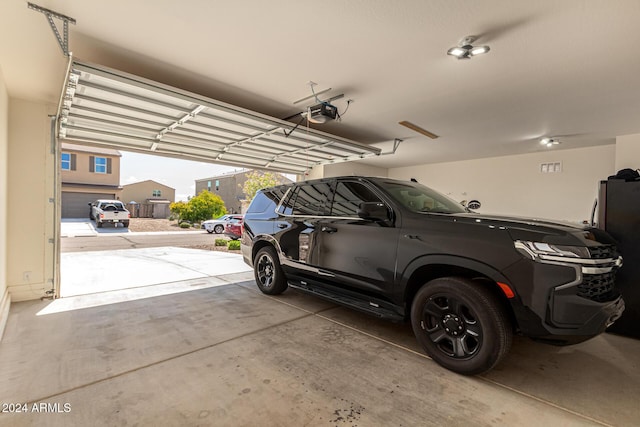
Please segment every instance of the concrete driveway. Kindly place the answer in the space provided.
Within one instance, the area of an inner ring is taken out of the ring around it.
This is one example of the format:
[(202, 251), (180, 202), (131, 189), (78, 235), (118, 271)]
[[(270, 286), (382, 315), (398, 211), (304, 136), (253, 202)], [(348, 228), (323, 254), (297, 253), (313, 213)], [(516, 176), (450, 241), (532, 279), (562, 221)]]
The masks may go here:
[(252, 270), (243, 261), (240, 255), (232, 253), (174, 247), (155, 247), (138, 249), (124, 249), (101, 251), (69, 252), (61, 254), (61, 297), (91, 294), (97, 294), (131, 288), (136, 288), (241, 273), (245, 273), (247, 280), (252, 277)]
[(63, 218), (61, 221), (61, 237), (95, 236), (101, 234), (125, 234), (130, 233), (130, 230), (121, 225), (115, 227), (111, 225), (100, 228), (95, 228), (95, 222), (86, 218)]

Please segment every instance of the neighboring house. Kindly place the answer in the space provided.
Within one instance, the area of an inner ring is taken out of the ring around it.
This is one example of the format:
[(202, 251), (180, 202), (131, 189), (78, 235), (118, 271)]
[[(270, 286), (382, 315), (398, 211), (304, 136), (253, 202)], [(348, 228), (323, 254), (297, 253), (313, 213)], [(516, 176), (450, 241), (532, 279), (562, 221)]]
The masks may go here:
[[(202, 190), (206, 190), (221, 197), (229, 213), (243, 213), (243, 201), (245, 201), (246, 197), (243, 191), (243, 187), (247, 177), (253, 170), (249, 169), (245, 169), (239, 171), (197, 180), (195, 182), (195, 194), (199, 194)], [(288, 178), (281, 174), (276, 174), (280, 183), (287, 183), (292, 182)], [(246, 209), (246, 201), (244, 207)]]
[(170, 214), (169, 204), (175, 201), (175, 189), (152, 180), (148, 180), (140, 182), (124, 185), (121, 194), (121, 199), (127, 206), (133, 217), (169, 218)]
[(122, 188), (120, 184), (120, 161), (121, 155), (119, 151), (113, 149), (99, 148), (61, 143), (61, 188), (62, 192), (61, 207), (61, 217), (66, 218), (80, 218), (89, 217), (89, 208), (88, 204), (98, 199), (120, 199)]

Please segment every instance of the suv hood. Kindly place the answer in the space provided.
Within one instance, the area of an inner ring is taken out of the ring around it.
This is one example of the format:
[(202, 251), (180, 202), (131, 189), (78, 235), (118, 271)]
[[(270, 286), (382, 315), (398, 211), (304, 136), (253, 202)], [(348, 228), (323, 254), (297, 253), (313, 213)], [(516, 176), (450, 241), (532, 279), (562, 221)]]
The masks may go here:
[(519, 228), (519, 226), (532, 227), (547, 227), (553, 229), (561, 230), (567, 232), (572, 232), (584, 230), (587, 226), (566, 221), (560, 221), (548, 219), (525, 217), (485, 214), (481, 214), (473, 212), (468, 213), (452, 214), (453, 216), (475, 220), (486, 221), (500, 223), (504, 226)]
[(519, 240), (538, 241), (556, 244), (591, 246), (603, 244), (615, 244), (611, 237), (603, 231), (593, 227), (569, 222), (513, 216), (489, 215), (471, 212), (447, 215), (453, 217), (457, 220), (496, 228), (503, 227), (509, 233), (513, 240)]

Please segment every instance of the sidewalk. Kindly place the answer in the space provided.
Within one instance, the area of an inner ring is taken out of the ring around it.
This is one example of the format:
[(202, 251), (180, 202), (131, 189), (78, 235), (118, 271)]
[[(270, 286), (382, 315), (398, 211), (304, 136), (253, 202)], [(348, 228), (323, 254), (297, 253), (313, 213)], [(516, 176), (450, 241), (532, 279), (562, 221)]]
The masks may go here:
[(187, 231), (152, 231), (136, 232), (122, 226), (114, 227), (111, 225), (98, 229), (95, 226), (95, 222), (89, 219), (75, 218), (65, 218), (61, 220), (61, 237), (93, 237), (101, 235), (125, 234), (146, 235), (177, 234), (192, 234), (198, 232), (193, 230)]

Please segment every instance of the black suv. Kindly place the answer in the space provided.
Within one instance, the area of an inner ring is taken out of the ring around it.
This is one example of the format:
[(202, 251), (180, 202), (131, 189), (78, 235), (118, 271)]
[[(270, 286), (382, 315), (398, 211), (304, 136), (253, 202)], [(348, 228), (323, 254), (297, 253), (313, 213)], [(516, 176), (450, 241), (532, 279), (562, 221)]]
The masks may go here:
[(422, 184), (382, 178), (340, 177), (284, 185), (262, 190), (256, 195), (246, 213), (241, 247), (244, 260), (254, 268), (256, 282), (262, 292), (272, 295), (282, 293), (289, 286), (380, 317), (395, 320), (410, 320), (417, 339), (429, 356), (446, 368), (468, 376), (492, 369), (509, 350), (514, 332), (540, 340), (561, 345), (577, 343), (600, 334), (622, 314), (624, 303), (615, 285), (615, 275), (622, 262), (611, 237), (601, 230), (554, 222), (477, 214)]

